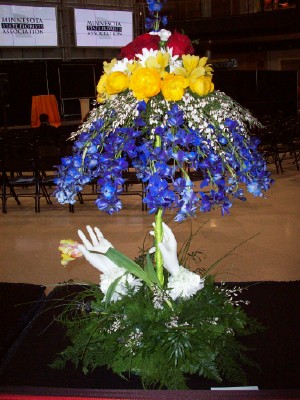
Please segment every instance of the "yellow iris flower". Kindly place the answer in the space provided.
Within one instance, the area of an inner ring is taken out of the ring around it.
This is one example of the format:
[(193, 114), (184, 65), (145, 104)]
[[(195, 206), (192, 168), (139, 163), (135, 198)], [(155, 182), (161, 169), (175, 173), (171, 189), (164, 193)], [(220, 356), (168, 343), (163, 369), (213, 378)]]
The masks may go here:
[(127, 63), (127, 71), (130, 76), (139, 66), (137, 62), (135, 61), (131, 62), (133, 63)]
[(158, 70), (162, 74), (166, 73), (165, 72), (165, 70), (169, 64), (170, 55), (167, 53), (163, 53), (160, 51), (159, 50), (156, 56), (157, 57), (151, 56), (146, 60), (145, 64), (147, 68), (154, 68)]
[(112, 69), (117, 62), (118, 62), (116, 58), (112, 59), (109, 63), (105, 61), (103, 63), (103, 69), (106, 74), (110, 74)]
[(178, 67), (174, 70), (176, 75), (181, 75), (187, 78), (192, 79), (196, 79), (200, 77), (201, 76), (212, 76), (213, 69), (212, 69), (211, 65), (206, 63), (208, 59), (209, 58), (205, 57), (200, 58), (199, 56), (189, 55), (182, 55), (182, 61), (183, 65), (182, 67)]
[(61, 253), (61, 265), (66, 266), (69, 262), (81, 257), (82, 257), (82, 253), (78, 250), (78, 244), (77, 242), (70, 239), (66, 240), (61, 240), (58, 249)]

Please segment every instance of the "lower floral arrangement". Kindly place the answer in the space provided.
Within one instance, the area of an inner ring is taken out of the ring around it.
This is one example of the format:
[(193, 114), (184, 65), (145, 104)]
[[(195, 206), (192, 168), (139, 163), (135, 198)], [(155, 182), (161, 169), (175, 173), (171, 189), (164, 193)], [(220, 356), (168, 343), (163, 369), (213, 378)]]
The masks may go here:
[(228, 290), (224, 284), (216, 285), (211, 277), (207, 277), (201, 290), (190, 298), (173, 301), (166, 294), (151, 289), (146, 285), (142, 285), (138, 291), (128, 289), (128, 294), (113, 302), (107, 303), (99, 286), (89, 286), (75, 297), (60, 316), (59, 321), (66, 325), (71, 344), (60, 354), (52, 366), (61, 370), (69, 360), (86, 373), (100, 366), (106, 366), (114, 372), (127, 379), (132, 375), (138, 375), (145, 388), (187, 389), (187, 375), (196, 374), (220, 382), (225, 379), (239, 385), (246, 385), (246, 377), (243, 371), (243, 364), (251, 362), (246, 355), (246, 348), (240, 343), (239, 338), (262, 329), (256, 321), (248, 317), (239, 305), (238, 294), (241, 289), (237, 287)]

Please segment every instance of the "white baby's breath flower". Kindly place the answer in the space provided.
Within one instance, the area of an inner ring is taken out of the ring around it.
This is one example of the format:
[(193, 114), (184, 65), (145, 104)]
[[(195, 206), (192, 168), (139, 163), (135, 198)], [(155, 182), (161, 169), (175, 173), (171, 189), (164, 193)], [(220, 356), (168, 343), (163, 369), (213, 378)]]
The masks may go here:
[(122, 326), (122, 322), (121, 320), (116, 318), (115, 320), (107, 330), (108, 333), (112, 333), (118, 331), (121, 327)]
[(213, 325), (217, 325), (218, 323), (219, 318), (217, 317), (213, 318), (212, 318), (207, 322), (209, 322)]
[(170, 321), (166, 323), (166, 327), (169, 328), (174, 328), (178, 327), (178, 316), (173, 316)]
[(178, 316), (173, 316), (170, 320), (170, 321), (165, 324), (167, 328), (175, 328), (189, 326), (191, 325), (188, 322), (180, 323), (179, 324), (179, 320)]
[(153, 304), (155, 309), (161, 309), (161, 311), (164, 307), (164, 303), (168, 298), (168, 297), (165, 292), (162, 291), (155, 288), (153, 290)]
[(233, 329), (231, 328), (227, 328), (226, 331), (226, 333), (231, 335), (235, 335), (235, 333)]
[(243, 292), (243, 288), (238, 286), (235, 286), (231, 289), (226, 287), (224, 282), (222, 282), (220, 288), (221, 291), (224, 292), (228, 300), (226, 301), (230, 304), (231, 304), (235, 306), (239, 306), (242, 304), (248, 305), (250, 303), (248, 300), (238, 299), (236, 297)]
[(143, 333), (137, 326), (134, 331), (129, 334), (129, 336), (124, 344), (125, 347), (130, 349), (131, 352), (134, 356), (136, 353), (136, 349), (142, 346)]

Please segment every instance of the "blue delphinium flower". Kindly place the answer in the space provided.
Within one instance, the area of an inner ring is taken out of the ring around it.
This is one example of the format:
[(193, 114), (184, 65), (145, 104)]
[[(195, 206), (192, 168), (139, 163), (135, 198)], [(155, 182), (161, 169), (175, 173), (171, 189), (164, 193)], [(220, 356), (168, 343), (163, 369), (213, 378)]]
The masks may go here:
[(91, 179), (89, 175), (82, 172), (78, 163), (78, 156), (69, 157), (62, 159), (62, 164), (58, 167), (58, 171), (57, 176), (54, 180), (56, 187), (55, 194), (58, 200), (62, 204), (67, 204), (65, 203), (73, 204), (76, 202), (75, 198), (78, 193), (82, 190), (85, 185), (89, 183)]
[[(110, 214), (119, 211), (122, 207), (120, 196), (124, 186), (123, 171), (127, 170), (129, 165), (135, 168), (137, 177), (143, 181), (146, 187), (143, 201), (147, 204), (150, 214), (155, 213), (160, 209), (177, 209), (175, 220), (180, 221), (196, 215), (196, 211), (207, 212), (217, 207), (221, 209), (223, 215), (228, 213), (234, 199), (246, 200), (242, 185), (252, 195), (261, 197), (272, 183), (265, 161), (258, 151), (259, 140), (248, 135), (240, 117), (238, 121), (232, 117), (228, 118), (226, 113), (217, 119), (209, 107), (210, 99), (207, 95), (207, 111), (204, 104), (197, 112), (197, 121), (205, 118), (204, 128), (200, 122), (190, 124), (191, 106), (185, 109), (183, 103), (167, 102), (161, 103), (156, 99), (136, 102), (129, 119), (119, 125), (115, 123), (121, 116), (114, 107), (103, 105), (98, 118), (96, 111), (94, 121), (83, 128), (74, 143), (74, 155), (63, 159), (58, 169), (56, 196), (59, 202), (73, 204), (77, 195), (85, 185), (97, 179), (98, 183), (98, 198), (95, 203), (99, 209)], [(211, 101), (215, 104), (219, 101), (219, 108), (223, 109), (221, 101), (227, 102), (227, 98), (223, 97), (219, 100), (213, 95)], [(201, 175), (200, 182), (193, 183), (190, 174), (194, 172)], [(156, 138), (160, 138), (160, 146), (156, 145)]]
[(160, 177), (160, 175), (156, 172), (149, 178), (147, 186), (147, 190), (146, 195), (143, 201), (148, 206), (150, 214), (154, 213), (160, 208), (169, 208), (173, 203), (175, 199), (175, 195), (173, 191), (169, 189), (169, 186), (167, 180)]
[(170, 126), (180, 127), (183, 124), (184, 120), (184, 115), (183, 111), (179, 108), (178, 104), (175, 103), (169, 111), (168, 114), (167, 124)]
[(247, 190), (256, 197), (260, 196), (261, 198), (262, 194), (261, 188), (258, 181), (253, 181), (247, 184)]
[(159, 12), (160, 13), (166, 0), (147, 0), (147, 3), (150, 16), (146, 17), (145, 26), (146, 30), (149, 31), (153, 31), (151, 30), (157, 31), (159, 28), (160, 23), (164, 26), (166, 26), (167, 22), (167, 17), (165, 16), (160, 16)]
[(195, 217), (198, 206), (199, 200), (198, 195), (193, 190), (193, 186), (192, 182), (187, 179), (186, 181), (185, 179), (185, 185), (184, 189), (180, 191), (180, 198), (178, 202), (179, 211), (174, 219), (175, 221), (180, 222), (181, 222), (189, 217)]
[(161, 23), (164, 27), (165, 26), (168, 24), (168, 20), (167, 16), (162, 16), (161, 19)]

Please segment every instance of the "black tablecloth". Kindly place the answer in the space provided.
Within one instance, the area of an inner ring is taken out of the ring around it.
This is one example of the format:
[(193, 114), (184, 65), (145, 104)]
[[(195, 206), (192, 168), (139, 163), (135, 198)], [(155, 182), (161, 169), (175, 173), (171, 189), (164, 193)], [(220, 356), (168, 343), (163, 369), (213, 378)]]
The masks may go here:
[[(243, 338), (243, 342), (251, 349), (250, 356), (261, 368), (247, 367), (248, 384), (257, 386), (261, 389), (300, 389), (300, 281), (294, 282), (250, 282), (237, 285), (245, 287), (241, 297), (250, 300), (250, 304), (245, 306), (247, 314), (259, 320), (267, 329), (262, 333), (257, 333)], [(141, 383), (136, 376), (127, 381), (113, 374), (105, 368), (98, 368), (89, 374), (85, 375), (71, 364), (61, 371), (50, 368), (49, 364), (53, 362), (57, 353), (63, 350), (68, 342), (65, 336), (65, 329), (53, 321), (55, 315), (59, 314), (68, 296), (78, 290), (78, 286), (71, 286), (67, 287), (59, 287), (53, 291), (47, 299), (45, 308), (33, 322), (30, 330), (21, 345), (0, 376), (0, 385), (23, 386), (94, 389), (142, 389)], [(191, 376), (188, 383), (190, 390), (205, 390), (217, 384), (197, 376)], [(224, 386), (232, 386), (231, 382), (223, 382)]]

